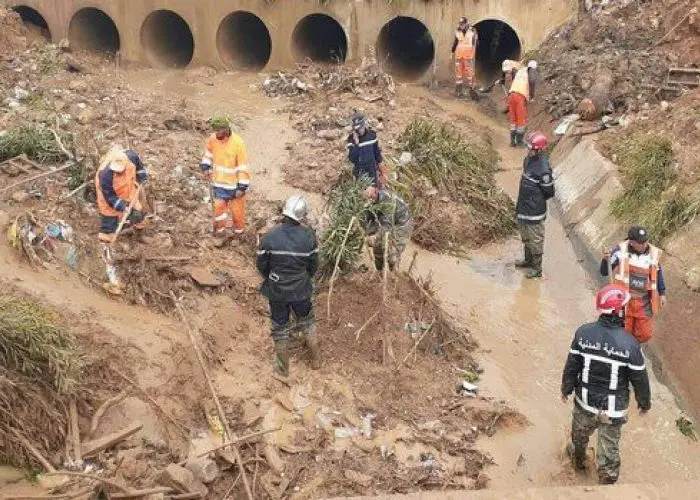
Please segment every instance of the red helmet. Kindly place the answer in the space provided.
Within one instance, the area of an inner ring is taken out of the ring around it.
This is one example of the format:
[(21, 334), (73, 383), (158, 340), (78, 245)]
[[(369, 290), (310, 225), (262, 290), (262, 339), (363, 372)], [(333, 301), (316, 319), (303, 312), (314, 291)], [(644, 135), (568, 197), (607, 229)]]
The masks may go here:
[(622, 286), (610, 284), (604, 287), (596, 294), (596, 309), (599, 314), (616, 315), (621, 315), (625, 307), (631, 299), (629, 292)]
[(528, 148), (533, 150), (540, 151), (545, 150), (548, 145), (548, 139), (541, 131), (536, 131), (528, 136), (527, 141)]

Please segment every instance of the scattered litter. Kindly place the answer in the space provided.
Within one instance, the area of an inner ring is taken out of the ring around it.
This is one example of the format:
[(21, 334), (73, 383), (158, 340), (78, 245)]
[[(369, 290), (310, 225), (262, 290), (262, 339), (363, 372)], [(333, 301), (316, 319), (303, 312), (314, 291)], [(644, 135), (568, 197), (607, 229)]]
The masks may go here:
[(63, 241), (72, 242), (73, 238), (73, 229), (66, 221), (62, 220), (57, 220), (57, 221), (47, 224), (46, 228), (46, 232), (49, 237)]
[(472, 383), (465, 380), (458, 384), (457, 389), (457, 393), (464, 396), (471, 397), (475, 397), (478, 393), (478, 387)]
[(698, 439), (697, 433), (695, 429), (695, 424), (686, 414), (682, 413), (676, 421), (676, 425), (680, 432), (685, 436), (697, 441)]
[(360, 435), (360, 430), (356, 428), (352, 427), (339, 427), (334, 429), (334, 435), (336, 439), (346, 439), (356, 437)]
[(555, 135), (561, 136), (565, 135), (570, 126), (574, 123), (580, 119), (580, 115), (576, 114), (570, 114), (563, 118), (563, 119), (555, 129)]
[(421, 464), (424, 468), (431, 469), (439, 469), (441, 468), (439, 463), (432, 454), (425, 453), (421, 453), (420, 458)]

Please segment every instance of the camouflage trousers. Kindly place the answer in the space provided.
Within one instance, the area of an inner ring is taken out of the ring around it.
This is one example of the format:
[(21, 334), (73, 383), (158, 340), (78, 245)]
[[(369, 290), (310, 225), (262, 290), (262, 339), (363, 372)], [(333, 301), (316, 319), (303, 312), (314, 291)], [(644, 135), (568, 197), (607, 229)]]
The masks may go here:
[(387, 262), (391, 271), (398, 269), (403, 251), (404, 251), (410, 239), (412, 227), (410, 222), (402, 226), (395, 226), (391, 228), (381, 228), (379, 229), (373, 249), (375, 263), (375, 267), (378, 271), (382, 271), (384, 266), (384, 246), (385, 234), (388, 234), (388, 239)]
[(607, 417), (593, 414), (581, 408), (578, 404), (574, 404), (572, 424), (572, 442), (574, 446), (574, 458), (577, 462), (584, 463), (586, 450), (590, 436), (597, 430), (598, 432), (597, 439), (596, 458), (599, 483), (608, 484), (614, 483), (618, 480), (621, 463), (619, 450), (622, 422), (613, 424)]

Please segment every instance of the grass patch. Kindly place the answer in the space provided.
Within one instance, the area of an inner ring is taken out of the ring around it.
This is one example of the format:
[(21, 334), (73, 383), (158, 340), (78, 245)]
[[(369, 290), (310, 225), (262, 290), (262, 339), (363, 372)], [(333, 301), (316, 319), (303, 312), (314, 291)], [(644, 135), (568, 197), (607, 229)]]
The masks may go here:
[(509, 235), (515, 229), (515, 217), (513, 200), (496, 185), (495, 175), (498, 156), (491, 144), (481, 139), (468, 139), (459, 133), (452, 124), (420, 120), (416, 120), (407, 127), (398, 139), (399, 148), (412, 154), (412, 160), (405, 165), (398, 168), (398, 179), (395, 186), (410, 206), (414, 222), (413, 240), (424, 248), (440, 251), (457, 249), (466, 244), (480, 245)]
[(623, 184), (626, 190), (611, 201), (611, 213), (620, 220), (628, 224), (642, 225), (647, 228), (654, 237), (661, 241), (694, 219), (700, 209), (700, 198), (693, 199), (680, 191), (678, 172), (670, 138), (661, 135), (653, 136), (639, 133), (608, 145), (608, 153), (617, 155)]
[(18, 431), (47, 456), (60, 449), (65, 439), (67, 398), (76, 395), (80, 389), (85, 360), (75, 340), (68, 330), (59, 325), (55, 315), (33, 302), (3, 296), (0, 300), (0, 413), (3, 417), (0, 421), (0, 462), (9, 463), (20, 466), (30, 466), (36, 462), (18, 442), (11, 429)]
[[(0, 162), (24, 154), (31, 159), (43, 163), (52, 163), (64, 161), (68, 158), (57, 143), (53, 134), (50, 130), (42, 126), (34, 124), (27, 124), (11, 129), (0, 137)], [(74, 146), (72, 134), (60, 133), (61, 140), (67, 149), (72, 150)]]

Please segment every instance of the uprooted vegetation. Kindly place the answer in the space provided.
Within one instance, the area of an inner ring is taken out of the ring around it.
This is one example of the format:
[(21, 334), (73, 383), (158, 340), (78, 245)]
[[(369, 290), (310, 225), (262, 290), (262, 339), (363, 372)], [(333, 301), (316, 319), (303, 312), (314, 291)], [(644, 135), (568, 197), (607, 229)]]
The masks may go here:
[(680, 228), (694, 220), (700, 211), (700, 196), (683, 188), (671, 139), (667, 136), (638, 133), (622, 138), (618, 137), (604, 146), (608, 154), (619, 163), (624, 189), (611, 203), (611, 213), (627, 224), (639, 224), (645, 226), (658, 240), (663, 240)]
[(398, 179), (395, 184), (410, 205), (414, 224), (412, 240), (427, 249), (437, 251), (456, 251), (466, 245), (477, 246), (508, 236), (514, 229), (514, 205), (509, 196), (498, 187), (494, 178), (498, 156), (489, 142), (482, 138), (466, 139), (452, 124), (418, 120), (410, 124), (398, 138), (400, 150), (410, 153), (410, 159), (398, 167)]
[(68, 399), (78, 396), (83, 386), (85, 359), (73, 335), (64, 327), (59, 324), (56, 315), (31, 301), (4, 296), (0, 300), (0, 385), (0, 412), (4, 416), (0, 421), (0, 462), (24, 466), (37, 463), (35, 457), (20, 442), (18, 435), (29, 441), (45, 455), (50, 455), (60, 449), (66, 437), (66, 407)]

